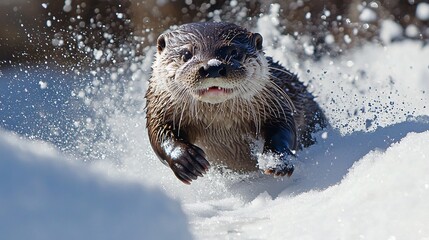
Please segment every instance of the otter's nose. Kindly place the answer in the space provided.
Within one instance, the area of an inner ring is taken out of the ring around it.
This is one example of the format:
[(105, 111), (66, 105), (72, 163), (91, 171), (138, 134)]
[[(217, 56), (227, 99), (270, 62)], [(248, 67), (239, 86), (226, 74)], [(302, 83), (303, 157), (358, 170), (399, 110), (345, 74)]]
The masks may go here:
[(198, 71), (201, 77), (208, 78), (226, 77), (227, 73), (226, 66), (220, 61), (216, 59), (212, 59), (207, 62), (207, 64), (203, 65)]

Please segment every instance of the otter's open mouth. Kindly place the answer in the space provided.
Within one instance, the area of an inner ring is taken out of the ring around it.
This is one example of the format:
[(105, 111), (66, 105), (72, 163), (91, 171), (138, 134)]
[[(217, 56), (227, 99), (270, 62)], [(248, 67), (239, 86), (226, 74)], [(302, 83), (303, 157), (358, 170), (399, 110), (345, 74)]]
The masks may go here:
[(198, 90), (198, 95), (201, 96), (205, 96), (209, 95), (214, 96), (218, 95), (231, 94), (233, 91), (233, 89), (218, 87), (220, 86), (212, 86), (207, 88)]
[(231, 98), (232, 98), (234, 92), (232, 88), (225, 88), (218, 86), (212, 86), (210, 87), (204, 88), (196, 90), (196, 98), (201, 101), (214, 104), (223, 102)]

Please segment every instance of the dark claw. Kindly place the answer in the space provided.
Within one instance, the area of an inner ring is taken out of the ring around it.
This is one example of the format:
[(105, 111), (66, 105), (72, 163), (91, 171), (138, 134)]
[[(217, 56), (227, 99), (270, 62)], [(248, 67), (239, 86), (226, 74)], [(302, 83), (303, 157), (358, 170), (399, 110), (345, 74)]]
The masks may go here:
[(190, 180), (185, 177), (181, 176), (183, 175), (177, 174), (174, 172), (174, 173), (179, 180), (188, 185), (190, 185)]
[[(197, 174), (194, 174), (195, 169), (193, 167), (191, 163), (186, 159), (182, 159), (177, 162), (174, 163), (174, 167), (180, 172), (187, 176), (189, 178), (193, 180), (196, 180), (197, 178)], [(174, 169), (173, 170), (174, 172)]]
[(195, 159), (203, 169), (204, 170), (204, 174), (210, 167), (210, 163), (206, 160), (204, 151), (200, 148), (196, 146), (193, 146), (193, 147), (189, 149), (192, 155), (193, 154), (195, 157)]
[(193, 154), (194, 158), (194, 159), (187, 158), (188, 161), (192, 166), (194, 170), (194, 174), (202, 176), (208, 169), (204, 163), (201, 162), (204, 161), (208, 163), (202, 156), (199, 156), (199, 153), (192, 149), (189, 149), (189, 152), (192, 157)]
[(177, 178), (186, 184), (190, 184), (192, 180), (196, 180), (198, 177), (202, 177), (207, 171), (210, 166), (208, 162), (205, 158), (205, 154), (203, 150), (194, 145), (183, 143), (177, 143), (174, 150), (171, 152), (174, 152), (168, 162), (170, 167), (173, 171)]
[(194, 178), (196, 178), (190, 175), (188, 170), (183, 166), (179, 163), (174, 163), (171, 167), (176, 176), (178, 176), (178, 175), (185, 180), (190, 182)]

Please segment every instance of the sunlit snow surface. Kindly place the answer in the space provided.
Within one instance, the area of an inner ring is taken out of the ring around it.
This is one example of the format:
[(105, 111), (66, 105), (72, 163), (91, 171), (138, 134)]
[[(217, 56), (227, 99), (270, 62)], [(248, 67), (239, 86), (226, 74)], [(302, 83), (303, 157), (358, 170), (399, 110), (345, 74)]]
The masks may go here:
[[(248, 176), (213, 171), (187, 186), (176, 179), (173, 173), (158, 160), (151, 149), (147, 136), (143, 111), (145, 90), (153, 51), (144, 59), (133, 63), (132, 80), (122, 84), (117, 80), (119, 69), (111, 70), (110, 75), (114, 80), (91, 85), (95, 96), (87, 97), (87, 91), (64, 90), (65, 98), (80, 98), (85, 104), (85, 109), (72, 110), (80, 114), (75, 121), (75, 116), (61, 110), (59, 116), (72, 123), (70, 128), (59, 128), (63, 131), (84, 132), (66, 140), (76, 146), (71, 150), (62, 144), (46, 138), (68, 154), (83, 155), (88, 151), (90, 163), (84, 166), (105, 175), (113, 181), (128, 181), (161, 189), (169, 196), (180, 201), (190, 223), (190, 230), (197, 239), (419, 239), (429, 238), (429, 110), (429, 47), (425, 47), (419, 42), (407, 41), (388, 43), (384, 46), (377, 44), (368, 44), (350, 51), (337, 58), (323, 57), (319, 61), (299, 60), (292, 50), (295, 43), (290, 36), (284, 36), (275, 31), (276, 23), (274, 18), (267, 16), (261, 18), (255, 31), (262, 33), (266, 54), (272, 56), (298, 75), (317, 96), (317, 100), (325, 111), (332, 127), (317, 134), (318, 144), (298, 153), (298, 157), (295, 161), (296, 170), (291, 178), (277, 179), (259, 174)], [(54, 88), (51, 83), (42, 79), (34, 79), (34, 88), (44, 91)], [(47, 125), (34, 125), (30, 135), (37, 135), (38, 127), (45, 133)], [(122, 97), (109, 97), (119, 86), (123, 88)], [(7, 129), (20, 132), (19, 121), (14, 128), (8, 125)], [(14, 109), (14, 103), (4, 99), (10, 109)], [(46, 115), (53, 117), (52, 121), (56, 127), (58, 122), (54, 115)], [(100, 128), (96, 128), (99, 118), (102, 123)], [(92, 133), (98, 133), (99, 137), (93, 137)], [(182, 216), (178, 221), (187, 221)], [(66, 204), (76, 204), (67, 200)]]
[(90, 167), (74, 162), (58, 153), (55, 148), (44, 142), (24, 140), (0, 129), (0, 239), (71, 239), (171, 239), (171, 236), (177, 236), (177, 239), (187, 239), (191, 238), (185, 216), (178, 203), (169, 199), (157, 189), (149, 189), (138, 184), (122, 181), (112, 181), (100, 174), (95, 173)]

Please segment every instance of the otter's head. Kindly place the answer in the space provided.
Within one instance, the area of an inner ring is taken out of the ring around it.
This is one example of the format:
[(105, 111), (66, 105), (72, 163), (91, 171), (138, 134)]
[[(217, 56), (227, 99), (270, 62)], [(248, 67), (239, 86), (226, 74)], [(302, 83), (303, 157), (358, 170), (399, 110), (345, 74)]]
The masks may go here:
[(262, 51), (262, 38), (260, 34), (250, 32), (243, 28), (231, 23), (224, 23), (209, 22), (205, 23), (193, 23), (183, 25), (174, 30), (161, 34), (157, 41), (157, 55), (153, 68), (158, 80), (162, 79), (160, 84), (165, 91), (170, 91), (173, 96), (178, 99), (186, 97), (190, 97), (195, 100), (213, 104), (221, 103), (236, 98), (250, 99), (266, 85), (269, 79), (268, 63)]

